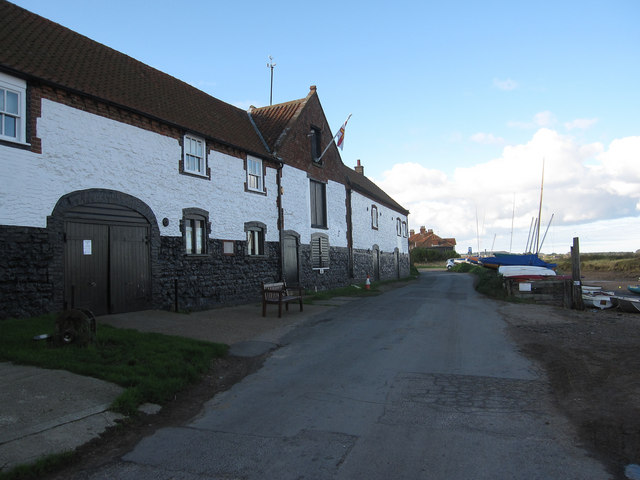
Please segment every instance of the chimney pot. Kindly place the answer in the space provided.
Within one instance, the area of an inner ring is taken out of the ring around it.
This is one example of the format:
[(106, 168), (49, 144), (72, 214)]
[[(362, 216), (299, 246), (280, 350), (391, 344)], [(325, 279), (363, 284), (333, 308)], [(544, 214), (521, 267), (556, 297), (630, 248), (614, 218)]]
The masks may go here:
[(355, 172), (360, 174), (363, 175), (364, 175), (364, 168), (361, 164), (360, 158), (359, 160), (358, 158), (356, 167), (354, 167)]

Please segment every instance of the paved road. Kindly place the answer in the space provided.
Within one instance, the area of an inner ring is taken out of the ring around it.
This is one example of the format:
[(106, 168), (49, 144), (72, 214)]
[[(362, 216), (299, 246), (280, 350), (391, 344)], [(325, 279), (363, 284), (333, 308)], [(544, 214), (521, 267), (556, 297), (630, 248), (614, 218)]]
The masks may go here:
[(356, 300), (316, 316), (312, 322), (289, 333), (261, 370), (209, 402), (200, 416), (182, 427), (162, 429), (143, 441), (121, 459), (92, 475), (91, 479), (334, 479), (609, 479), (602, 466), (580, 449), (566, 421), (553, 410), (545, 380), (528, 361), (519, 355), (505, 335), (504, 326), (494, 302), (475, 294), (470, 276), (442, 272), (423, 273), (419, 281), (377, 297)]

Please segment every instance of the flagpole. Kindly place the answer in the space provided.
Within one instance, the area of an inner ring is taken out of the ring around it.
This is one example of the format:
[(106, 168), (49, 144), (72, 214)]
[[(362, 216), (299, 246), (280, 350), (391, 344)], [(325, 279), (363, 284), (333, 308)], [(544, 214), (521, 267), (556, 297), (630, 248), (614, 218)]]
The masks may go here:
[[(340, 128), (337, 133), (336, 133), (323, 151), (319, 158), (316, 160), (319, 162), (327, 151), (333, 142), (340, 132)], [(341, 129), (344, 128), (352, 115), (353, 114), (349, 114), (348, 118), (345, 121)]]

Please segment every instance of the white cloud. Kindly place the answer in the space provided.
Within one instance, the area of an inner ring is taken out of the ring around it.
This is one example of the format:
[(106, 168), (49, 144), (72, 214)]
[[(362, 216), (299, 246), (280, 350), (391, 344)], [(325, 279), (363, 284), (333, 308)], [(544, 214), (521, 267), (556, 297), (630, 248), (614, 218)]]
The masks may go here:
[(500, 90), (509, 91), (516, 89), (518, 86), (517, 82), (516, 82), (509, 78), (502, 80), (503, 79), (494, 78), (493, 81), (493, 85)]
[(598, 121), (597, 118), (589, 118), (591, 119), (584, 118), (576, 119), (572, 121), (563, 123), (567, 130), (580, 129), (587, 129), (594, 125)]
[[(590, 235), (589, 225), (595, 222), (613, 222), (621, 218), (637, 218), (637, 228), (610, 232), (610, 238), (617, 237), (616, 251), (623, 245), (628, 245), (627, 251), (640, 248), (640, 227), (640, 136), (616, 139), (607, 146), (598, 143), (582, 144), (575, 139), (548, 128), (539, 128), (527, 143), (505, 146), (500, 156), (489, 161), (469, 167), (457, 168), (450, 177), (439, 170), (426, 168), (418, 163), (397, 164), (383, 173), (383, 179), (377, 182), (384, 190), (410, 211), (410, 227), (416, 230), (423, 225), (444, 237), (455, 237), (465, 242), (457, 251), (466, 251), (467, 246), (477, 247), (476, 239), (480, 233), (481, 249), (490, 248), (495, 236), (495, 250), (508, 250), (511, 242), (511, 221), (515, 203), (513, 251), (523, 251), (532, 219), (538, 215), (543, 161), (544, 159), (544, 187), (541, 231), (546, 228), (552, 214), (554, 215), (551, 231), (561, 232), (560, 245), (571, 245), (572, 236)], [(607, 251), (613, 248), (592, 240), (589, 251)], [(548, 121), (551, 117), (543, 114), (539, 120)]]
[(497, 137), (490, 133), (485, 133), (479, 132), (470, 136), (470, 140), (477, 143), (491, 145), (501, 145), (505, 143), (504, 139), (500, 137)]
[(536, 126), (543, 127), (549, 127), (554, 125), (557, 121), (553, 113), (549, 111), (544, 111), (538, 113), (534, 115), (534, 122)]
[(509, 127), (523, 129), (530, 129), (544, 127), (552, 127), (557, 123), (557, 119), (553, 113), (549, 111), (543, 111), (535, 114), (531, 121), (509, 121), (507, 124)]

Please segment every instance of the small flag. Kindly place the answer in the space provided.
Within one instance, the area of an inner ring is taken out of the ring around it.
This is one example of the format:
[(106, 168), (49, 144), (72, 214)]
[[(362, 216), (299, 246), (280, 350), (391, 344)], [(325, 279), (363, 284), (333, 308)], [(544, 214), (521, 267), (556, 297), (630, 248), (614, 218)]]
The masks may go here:
[(337, 140), (336, 139), (336, 144), (342, 151), (343, 147), (345, 130), (347, 123), (351, 117), (351, 113), (343, 125), (338, 132), (336, 136)]

